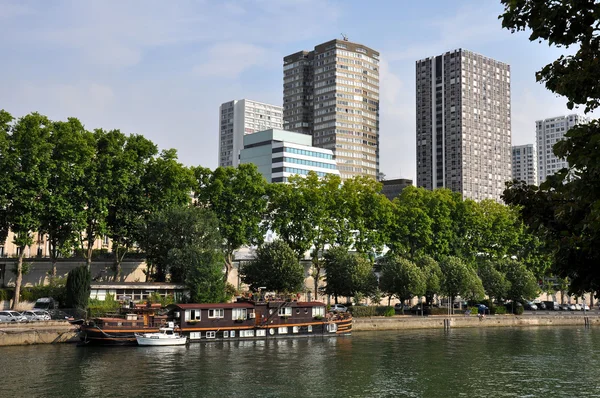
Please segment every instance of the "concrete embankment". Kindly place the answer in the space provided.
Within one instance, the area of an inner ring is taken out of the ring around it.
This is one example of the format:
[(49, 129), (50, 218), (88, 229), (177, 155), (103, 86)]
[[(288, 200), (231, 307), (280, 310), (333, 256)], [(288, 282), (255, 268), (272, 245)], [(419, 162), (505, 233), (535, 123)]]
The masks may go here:
[(412, 316), (377, 317), (365, 318), (354, 318), (353, 328), (353, 332), (384, 330), (440, 329), (453, 328), (509, 327), (548, 326), (590, 326), (600, 326), (600, 316), (596, 315), (585, 316), (579, 315), (524, 315), (520, 316), (510, 315), (490, 315), (481, 320), (476, 316), (424, 316), (426, 317)]
[(74, 326), (65, 321), (44, 321), (42, 322), (18, 323), (4, 323), (0, 324), (0, 346), (9, 346), (39, 344), (47, 344), (73, 342), (78, 341), (77, 327)]

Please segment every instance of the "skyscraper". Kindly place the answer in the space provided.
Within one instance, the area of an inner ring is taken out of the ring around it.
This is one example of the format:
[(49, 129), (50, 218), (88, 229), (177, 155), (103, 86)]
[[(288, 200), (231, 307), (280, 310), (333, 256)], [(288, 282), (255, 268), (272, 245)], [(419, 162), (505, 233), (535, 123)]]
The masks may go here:
[(316, 46), (313, 51), (301, 51), (284, 57), (284, 129), (312, 135), (314, 146), (329, 149), (334, 151), (339, 170), (343, 179), (359, 175), (364, 175), (376, 178), (379, 171), (379, 53), (365, 46), (345, 40), (333, 40)]
[(553, 152), (553, 146), (559, 141), (563, 139), (566, 132), (573, 127), (579, 124), (584, 124), (589, 122), (589, 118), (575, 114), (560, 116), (536, 121), (536, 137), (538, 157), (538, 185), (545, 181), (547, 177), (568, 166), (568, 161), (558, 158)]
[(459, 49), (416, 61), (416, 130), (417, 186), (432, 189), (444, 187), (460, 193), (466, 198), (477, 200), (490, 199), (499, 200), (507, 180), (511, 180), (511, 121), (510, 98), (510, 67), (506, 64), (466, 50)]
[(238, 167), (239, 163), (239, 153), (243, 148), (243, 139), (244, 135), (272, 128), (282, 129), (283, 120), (282, 107), (259, 102), (246, 99), (230, 101), (222, 104), (219, 109), (219, 166), (223, 167), (230, 166)]
[(528, 144), (526, 145), (512, 146), (512, 178), (520, 181), (524, 181), (529, 185), (538, 185), (537, 159), (536, 146), (532, 144)]

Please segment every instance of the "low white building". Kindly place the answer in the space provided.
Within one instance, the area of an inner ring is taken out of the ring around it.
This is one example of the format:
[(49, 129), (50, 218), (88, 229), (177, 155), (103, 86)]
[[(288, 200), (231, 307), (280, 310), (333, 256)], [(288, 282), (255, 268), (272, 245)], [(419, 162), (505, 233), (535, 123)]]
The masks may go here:
[(321, 177), (329, 174), (340, 175), (332, 150), (312, 147), (312, 139), (310, 135), (275, 129), (270, 129), (244, 136), (244, 148), (240, 153), (240, 164), (249, 163), (255, 164), (260, 172), (268, 182), (286, 182), (291, 175), (307, 175), (311, 170)]

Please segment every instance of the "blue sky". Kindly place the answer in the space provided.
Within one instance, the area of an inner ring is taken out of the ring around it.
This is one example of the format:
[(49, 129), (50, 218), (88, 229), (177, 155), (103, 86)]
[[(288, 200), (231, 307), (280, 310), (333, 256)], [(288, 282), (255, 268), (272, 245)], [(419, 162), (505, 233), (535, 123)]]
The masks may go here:
[(362, 0), (250, 0), (246, 1), (190, 0), (159, 1), (151, 0), (61, 0), (36, 1), (0, 0), (0, 107), (18, 117), (35, 110), (55, 120), (76, 116), (90, 129), (99, 127), (144, 135), (163, 148), (176, 148), (183, 164), (217, 167), (218, 129), (218, 107), (224, 101), (245, 98), (276, 104), (282, 104), (282, 57), (346, 34), (350, 39), (380, 51), (382, 60), (380, 82), (380, 166), (388, 178), (415, 178), (415, 95), (414, 66), (416, 60), (458, 48), (468, 49), (510, 64), (512, 79), (512, 144), (534, 143), (535, 120), (567, 113), (564, 98), (558, 98), (535, 81), (535, 71), (559, 56), (562, 50), (529, 41), (526, 33), (513, 34), (502, 29), (498, 16), (503, 9), (497, 0), (413, 1)]

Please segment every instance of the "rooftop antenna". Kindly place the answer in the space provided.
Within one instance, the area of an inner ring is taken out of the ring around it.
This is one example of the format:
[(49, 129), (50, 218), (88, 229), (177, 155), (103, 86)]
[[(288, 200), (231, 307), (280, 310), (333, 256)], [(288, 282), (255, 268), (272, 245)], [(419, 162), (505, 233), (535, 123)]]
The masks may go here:
[(348, 38), (348, 36), (346, 34), (342, 33), (341, 34), (341, 35), (344, 41), (349, 41)]

